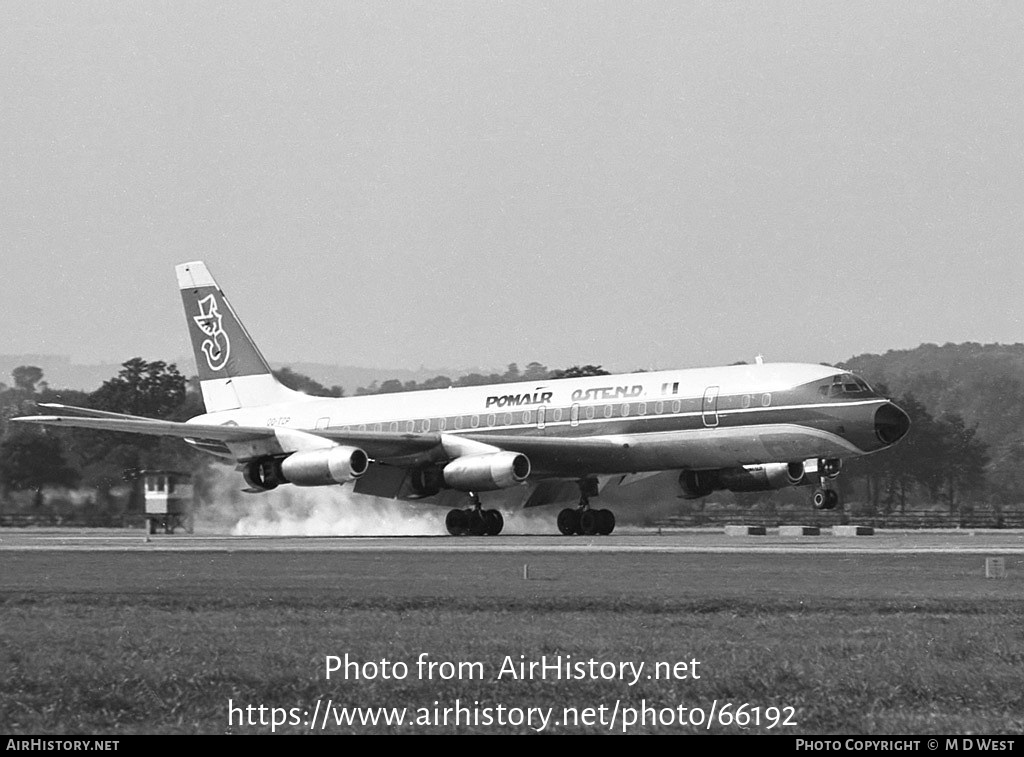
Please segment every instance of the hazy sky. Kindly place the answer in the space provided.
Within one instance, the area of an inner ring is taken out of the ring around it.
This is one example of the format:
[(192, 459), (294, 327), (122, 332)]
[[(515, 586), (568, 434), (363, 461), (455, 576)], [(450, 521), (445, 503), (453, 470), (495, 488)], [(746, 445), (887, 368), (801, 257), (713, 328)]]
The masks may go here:
[(173, 264), (203, 258), (269, 359), (390, 367), (597, 363), (618, 370), (726, 363), (763, 353), (771, 360), (828, 361), (931, 342), (1024, 342), (1024, 5), (1017, 2), (378, 2), (5, 2), (0, 27), (0, 353), (62, 353), (79, 362), (177, 358), (189, 352)]

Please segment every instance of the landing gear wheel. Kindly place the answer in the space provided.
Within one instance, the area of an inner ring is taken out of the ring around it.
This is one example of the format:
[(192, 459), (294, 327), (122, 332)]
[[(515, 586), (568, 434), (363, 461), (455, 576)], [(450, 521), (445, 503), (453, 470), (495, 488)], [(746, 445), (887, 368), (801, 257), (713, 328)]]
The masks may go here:
[(460, 536), (466, 533), (468, 525), (468, 519), (464, 510), (453, 509), (448, 512), (445, 522), (448, 533), (454, 536)]
[(615, 517), (613, 512), (607, 509), (600, 509), (595, 512), (598, 517), (597, 524), (597, 533), (601, 535), (607, 535), (611, 534), (615, 526)]
[(492, 509), (483, 512), (485, 523), (485, 534), (489, 536), (495, 536), (501, 533), (503, 526), (503, 516), (498, 510)]
[(581, 512), (579, 516), (579, 533), (586, 535), (594, 535), (598, 533), (599, 520), (600, 516), (597, 514), (601, 511), (588, 509)]
[(578, 510), (570, 508), (565, 508), (559, 512), (557, 520), (557, 525), (560, 532), (564, 535), (572, 535), (578, 532), (580, 519)]
[(481, 536), (485, 534), (487, 525), (485, 520), (484, 511), (476, 509), (469, 509), (464, 511), (468, 525), (467, 528), (467, 534), (474, 536)]
[(826, 500), (825, 509), (830, 510), (835, 509), (839, 503), (839, 496), (837, 491), (833, 490), (825, 490)]
[(839, 497), (837, 491), (830, 489), (822, 489), (820, 488), (815, 490), (812, 500), (814, 508), (820, 510), (831, 510), (836, 508), (839, 503)]

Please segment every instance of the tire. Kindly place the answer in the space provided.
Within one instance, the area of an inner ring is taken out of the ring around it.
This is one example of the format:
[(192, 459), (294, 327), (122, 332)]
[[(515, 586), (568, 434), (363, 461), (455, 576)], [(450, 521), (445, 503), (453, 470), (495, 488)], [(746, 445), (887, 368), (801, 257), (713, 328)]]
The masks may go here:
[(586, 535), (594, 535), (598, 533), (598, 529), (600, 517), (597, 510), (592, 510), (588, 509), (579, 514), (579, 533)]
[(602, 509), (597, 511), (598, 519), (598, 526), (597, 533), (601, 535), (608, 535), (612, 533), (615, 527), (615, 517), (613, 512), (607, 509)]
[(489, 536), (496, 536), (500, 534), (503, 528), (503, 516), (498, 510), (492, 509), (484, 512), (486, 527), (485, 534)]
[(487, 523), (484, 511), (472, 510), (464, 511), (466, 515), (466, 520), (468, 524), (467, 530), (470, 535), (477, 536), (485, 535), (487, 531)]
[(448, 512), (445, 522), (448, 533), (454, 536), (461, 536), (466, 532), (467, 524), (466, 514), (463, 510), (453, 509)]
[(817, 510), (822, 510), (827, 509), (827, 495), (824, 489), (816, 489), (813, 495), (812, 500), (813, 507)]
[(558, 529), (562, 535), (572, 535), (578, 532), (579, 520), (577, 511), (570, 508), (565, 508), (559, 512), (557, 520)]

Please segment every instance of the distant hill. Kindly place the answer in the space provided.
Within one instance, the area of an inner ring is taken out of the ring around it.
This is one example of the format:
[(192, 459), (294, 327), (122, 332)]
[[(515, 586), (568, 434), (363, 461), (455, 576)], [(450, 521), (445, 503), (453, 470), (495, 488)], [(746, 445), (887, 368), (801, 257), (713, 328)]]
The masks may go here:
[[(274, 362), (271, 367), (275, 369), (286, 367), (314, 379), (325, 386), (342, 386), (347, 396), (355, 395), (358, 387), (367, 387), (375, 382), (379, 384), (391, 379), (395, 379), (405, 383), (410, 381), (421, 382), (443, 375), (455, 378), (474, 372), (485, 372), (478, 368), (450, 369), (421, 367), (415, 370), (396, 368), (388, 369), (359, 367), (307, 362)], [(492, 369), (487, 369), (485, 373), (490, 373)]]
[(948, 412), (962, 415), (968, 427), (976, 425), (979, 438), (996, 448), (1024, 439), (1024, 344), (969, 344), (924, 344), (912, 350), (889, 351), (882, 355), (866, 354), (850, 358), (841, 365), (860, 375), (871, 384), (883, 384), (894, 398), (909, 392), (925, 405), (934, 417)]
[(103, 382), (116, 375), (121, 368), (121, 364), (97, 364), (87, 365), (73, 364), (68, 355), (34, 354), (6, 355), (0, 354), (0, 383), (13, 386), (12, 371), (19, 366), (36, 366), (43, 370), (43, 380), (52, 388), (92, 391), (100, 387)]

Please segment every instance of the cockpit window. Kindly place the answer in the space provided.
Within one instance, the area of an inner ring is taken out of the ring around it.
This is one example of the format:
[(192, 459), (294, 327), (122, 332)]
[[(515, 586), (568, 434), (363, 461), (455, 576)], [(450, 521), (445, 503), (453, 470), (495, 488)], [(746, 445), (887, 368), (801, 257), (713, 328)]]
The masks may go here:
[(848, 373), (844, 373), (833, 376), (830, 384), (819, 387), (819, 395), (835, 397), (854, 394), (871, 393), (871, 389), (863, 380), (858, 377)]

